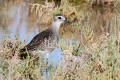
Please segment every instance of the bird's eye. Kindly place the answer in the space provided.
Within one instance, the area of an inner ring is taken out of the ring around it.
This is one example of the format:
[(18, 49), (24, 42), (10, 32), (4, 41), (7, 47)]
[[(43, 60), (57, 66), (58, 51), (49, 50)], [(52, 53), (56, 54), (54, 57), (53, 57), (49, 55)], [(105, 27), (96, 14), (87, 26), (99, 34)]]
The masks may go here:
[(58, 19), (63, 19), (60, 17), (58, 17)]

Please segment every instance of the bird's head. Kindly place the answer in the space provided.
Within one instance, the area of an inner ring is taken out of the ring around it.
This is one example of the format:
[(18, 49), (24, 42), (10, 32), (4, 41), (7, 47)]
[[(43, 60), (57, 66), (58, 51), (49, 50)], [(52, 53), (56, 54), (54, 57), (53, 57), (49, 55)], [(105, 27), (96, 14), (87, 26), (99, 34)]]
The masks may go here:
[(62, 14), (56, 14), (54, 17), (53, 22), (58, 24), (67, 23), (71, 24), (72, 22), (67, 20)]

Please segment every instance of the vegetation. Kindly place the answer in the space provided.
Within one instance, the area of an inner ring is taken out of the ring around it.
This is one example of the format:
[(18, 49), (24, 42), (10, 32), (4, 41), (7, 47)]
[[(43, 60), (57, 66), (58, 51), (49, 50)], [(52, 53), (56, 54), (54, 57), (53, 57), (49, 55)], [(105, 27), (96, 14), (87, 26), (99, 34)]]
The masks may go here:
[[(56, 13), (60, 13), (64, 15), (73, 22), (69, 31), (65, 29), (69, 26), (66, 24), (62, 26), (68, 26), (65, 28), (62, 27), (61, 31), (68, 33), (72, 32), (74, 34), (71, 36), (76, 36), (77, 33), (77, 38), (79, 38), (78, 34), (79, 36), (80, 34), (80, 39), (76, 40), (74, 43), (70, 44), (67, 41), (65, 46), (64, 43), (65, 40), (61, 39), (59, 45), (64, 53), (63, 57), (61, 61), (63, 61), (56, 68), (52, 65), (47, 66), (41, 55), (37, 56), (28, 56), (28, 58), (22, 61), (19, 57), (19, 50), (24, 46), (25, 42), (21, 42), (17, 39), (13, 41), (9, 40), (4, 41), (1, 43), (0, 52), (0, 79), (3, 80), (45, 80), (43, 79), (52, 80), (119, 80), (120, 78), (120, 36), (119, 38), (120, 32), (120, 23), (116, 22), (120, 20), (119, 19), (115, 17), (113, 17), (114, 15), (112, 11), (116, 11), (117, 10), (112, 8), (112, 9), (104, 7), (95, 9), (91, 7), (85, 7), (89, 5), (83, 5), (78, 8), (79, 4), (77, 7), (68, 2), (70, 1), (65, 0), (61, 0), (61, 4), (58, 8), (58, 6), (55, 7), (55, 3), (53, 2), (45, 3), (47, 4), (30, 3), (30, 9), (29, 13), (31, 17), (33, 13), (37, 14), (33, 16), (38, 17), (36, 21), (40, 21), (40, 23), (51, 23), (52, 16), (49, 15), (55, 15)], [(45, 78), (45, 73), (44, 71), (47, 67), (49, 71), (49, 77)], [(100, 23), (99, 25), (95, 24), (95, 22)], [(81, 11), (81, 8), (84, 8), (83, 11)], [(79, 1), (77, 0), (70, 0), (73, 1)], [(86, 12), (89, 11), (90, 13)], [(43, 19), (45, 18), (46, 20)]]

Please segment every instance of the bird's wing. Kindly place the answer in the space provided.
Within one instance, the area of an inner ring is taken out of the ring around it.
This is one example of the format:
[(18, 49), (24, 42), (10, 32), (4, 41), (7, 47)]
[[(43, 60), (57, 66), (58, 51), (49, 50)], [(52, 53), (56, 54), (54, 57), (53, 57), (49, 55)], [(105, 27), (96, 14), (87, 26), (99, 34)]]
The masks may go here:
[(50, 36), (51, 37), (53, 34), (51, 31), (47, 30), (45, 31), (44, 31), (38, 34), (34, 37), (33, 38), (30, 43), (26, 45), (23, 49), (23, 51), (29, 50), (27, 51), (32, 50), (38, 49), (36, 48), (40, 46), (38, 45), (41, 45), (44, 41), (45, 39), (48, 40)]

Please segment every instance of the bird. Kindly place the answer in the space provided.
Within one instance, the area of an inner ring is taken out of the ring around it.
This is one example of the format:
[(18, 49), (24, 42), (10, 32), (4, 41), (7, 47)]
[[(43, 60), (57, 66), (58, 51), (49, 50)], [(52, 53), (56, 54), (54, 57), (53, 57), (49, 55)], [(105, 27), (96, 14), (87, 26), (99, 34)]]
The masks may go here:
[[(59, 40), (59, 31), (61, 24), (66, 23), (71, 24), (72, 22), (66, 19), (66, 17), (61, 14), (56, 14), (53, 18), (52, 24), (45, 30), (39, 33), (34, 37), (32, 37), (34, 38), (30, 41), (31, 42), (26, 45), (21, 49), (20, 48), (20, 53), (28, 52), (28, 53), (32, 54), (36, 54), (36, 51), (38, 53), (45, 54), (49, 55), (49, 54), (54, 48), (58, 42)], [(24, 54), (19, 56), (23, 57), (26, 57)]]

